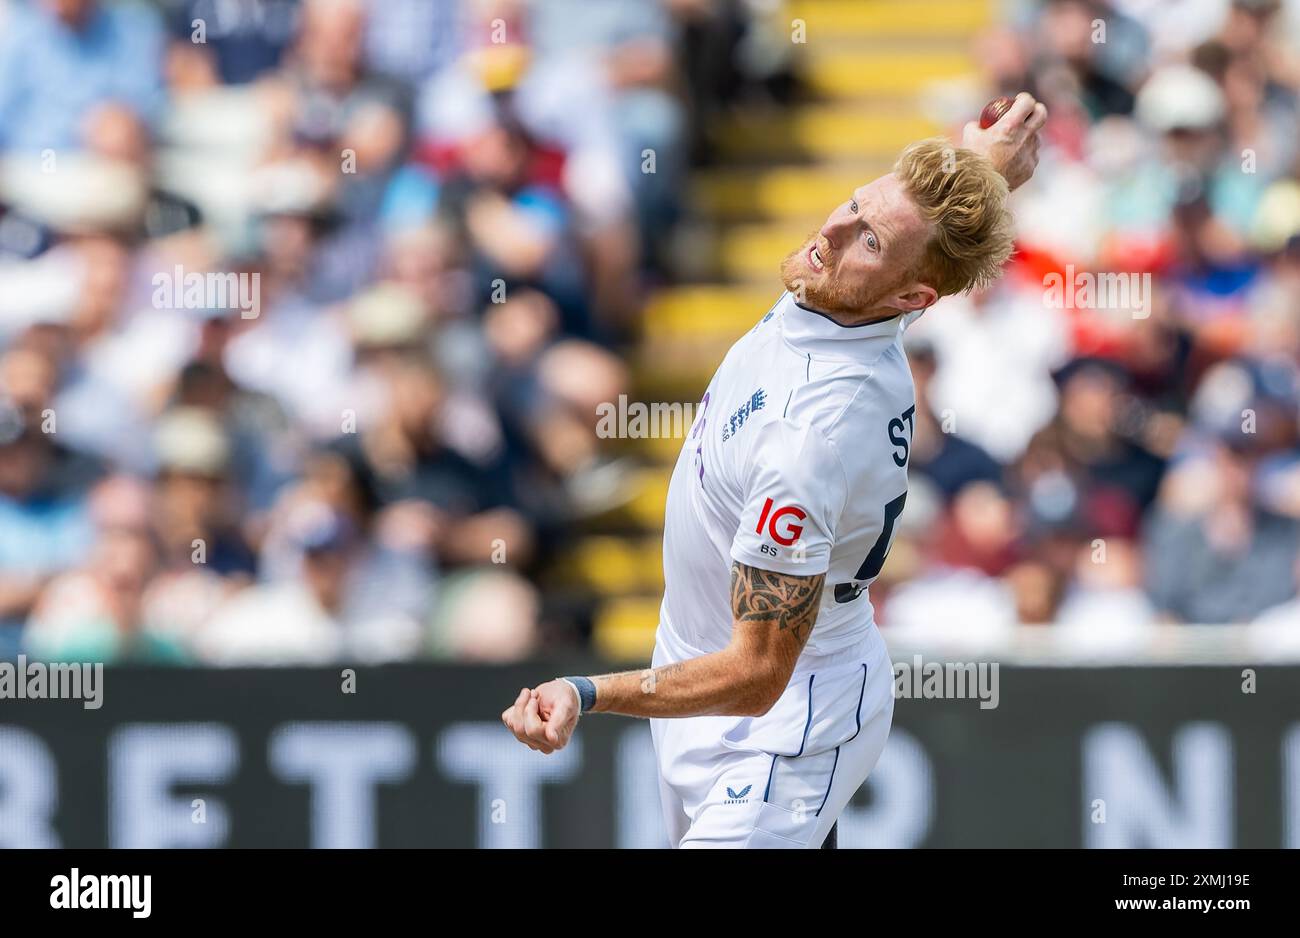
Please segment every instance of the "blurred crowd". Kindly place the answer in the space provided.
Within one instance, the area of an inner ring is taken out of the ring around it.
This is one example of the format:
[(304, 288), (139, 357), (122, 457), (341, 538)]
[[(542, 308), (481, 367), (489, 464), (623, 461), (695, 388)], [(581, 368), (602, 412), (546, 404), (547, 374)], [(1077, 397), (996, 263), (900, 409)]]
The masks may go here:
[[(621, 344), (634, 335), (643, 297), (672, 276), (671, 238), (704, 125), (746, 87), (786, 79), (740, 49), (763, 2), (730, 0), (0, 0), (0, 656), (212, 664), (523, 658), (571, 626), (537, 587), (537, 570), (578, 523), (621, 497), (624, 466), (591, 432), (596, 406), (630, 390)], [(991, 89), (1034, 92), (1052, 112), (1037, 178), (1015, 196), (1020, 250), (1005, 279), (982, 295), (947, 300), (908, 331), (919, 400), (908, 510), (874, 599), (887, 626), (958, 627), (975, 635), (1017, 621), (1099, 629), (1152, 622), (1256, 622), (1300, 635), (1300, 378), (1300, 10), (1278, 0), (1023, 0), (975, 48)], [(1045, 302), (1044, 277), (1067, 267), (1151, 276), (1141, 310)]]
[[(1019, 226), (1018, 253), (1002, 282), (982, 295), (945, 301), (908, 331), (919, 404), (906, 524), (879, 589), (883, 622), (907, 627), (989, 634), (1012, 622), (1055, 623), (1101, 641), (1155, 622), (1242, 623), (1300, 636), (1300, 371), (1300, 4), (1268, 0), (1051, 0), (1008, 4), (1005, 22), (978, 38), (976, 53), (990, 88), (1000, 93), (1032, 92), (1050, 108), (1043, 157), (1034, 180), (1012, 198)], [(1136, 292), (1117, 303), (1094, 296), (1063, 303), (1046, 285), (1103, 272), (1121, 272)]]
[(409, 659), (512, 660), (545, 641), (546, 606), (530, 572), (572, 520), (601, 509), (617, 491), (618, 462), (596, 449), (594, 406), (627, 390), (627, 368), (610, 348), (630, 333), (645, 292), (664, 277), (664, 253), (699, 122), (743, 79), (706, 52), (742, 42), (747, 26), (742, 4), (671, 0), (0, 0), (0, 656), (234, 664)]

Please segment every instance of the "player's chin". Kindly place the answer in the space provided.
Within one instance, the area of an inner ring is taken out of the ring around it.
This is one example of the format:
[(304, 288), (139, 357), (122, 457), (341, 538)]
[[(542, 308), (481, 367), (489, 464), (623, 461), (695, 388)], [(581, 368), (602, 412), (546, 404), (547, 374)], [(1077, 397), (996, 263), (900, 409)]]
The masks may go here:
[(805, 297), (810, 296), (829, 280), (829, 272), (824, 269), (820, 270), (814, 268), (808, 258), (811, 242), (803, 248), (788, 255), (783, 261), (781, 267), (782, 280), (787, 290)]

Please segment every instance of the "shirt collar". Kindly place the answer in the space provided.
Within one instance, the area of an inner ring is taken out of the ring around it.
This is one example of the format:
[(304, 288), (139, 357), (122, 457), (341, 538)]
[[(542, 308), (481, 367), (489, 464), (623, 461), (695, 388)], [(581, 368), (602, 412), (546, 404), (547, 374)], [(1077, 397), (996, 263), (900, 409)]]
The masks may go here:
[(904, 316), (900, 315), (886, 320), (854, 326), (843, 326), (823, 314), (798, 304), (791, 293), (786, 292), (778, 302), (778, 310), (782, 315), (782, 329), (785, 340), (793, 347), (816, 357), (845, 359), (870, 364), (877, 360), (902, 332)]

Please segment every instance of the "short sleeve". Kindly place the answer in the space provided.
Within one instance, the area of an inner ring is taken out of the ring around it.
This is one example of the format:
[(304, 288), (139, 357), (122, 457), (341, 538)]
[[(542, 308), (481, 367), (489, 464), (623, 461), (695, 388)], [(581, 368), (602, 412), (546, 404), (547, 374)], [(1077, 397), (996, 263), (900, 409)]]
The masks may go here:
[(778, 420), (763, 426), (745, 475), (745, 493), (741, 519), (731, 547), (731, 559), (750, 566), (793, 575), (810, 576), (825, 573), (847, 496), (845, 474), (837, 453), (817, 429)]

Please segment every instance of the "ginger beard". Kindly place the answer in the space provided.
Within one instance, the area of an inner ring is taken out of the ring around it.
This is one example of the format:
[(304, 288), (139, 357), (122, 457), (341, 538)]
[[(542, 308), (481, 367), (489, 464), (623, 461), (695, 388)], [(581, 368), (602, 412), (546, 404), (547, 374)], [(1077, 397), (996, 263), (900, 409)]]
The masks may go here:
[[(884, 284), (877, 278), (839, 276), (837, 256), (820, 232), (813, 231), (803, 245), (787, 255), (781, 263), (782, 282), (800, 304), (826, 314), (855, 317), (879, 308), (903, 285), (911, 279), (910, 272), (904, 271)], [(823, 268), (818, 270), (812, 252), (815, 246)]]

